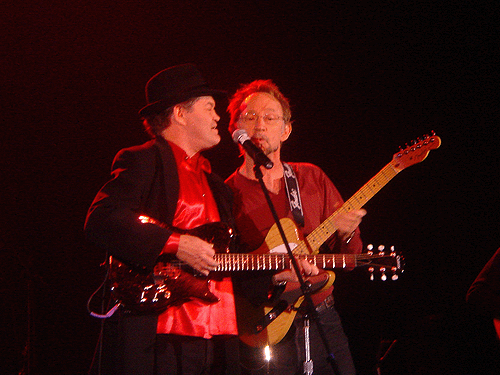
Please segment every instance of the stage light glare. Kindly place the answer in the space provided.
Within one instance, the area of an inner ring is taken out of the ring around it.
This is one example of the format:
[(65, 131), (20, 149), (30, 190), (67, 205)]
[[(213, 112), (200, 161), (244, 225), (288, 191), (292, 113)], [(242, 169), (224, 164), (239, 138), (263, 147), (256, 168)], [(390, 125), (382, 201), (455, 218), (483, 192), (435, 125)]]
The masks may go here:
[(271, 355), (270, 348), (268, 345), (264, 348), (264, 353), (266, 361), (268, 361), (268, 363), (271, 359)]

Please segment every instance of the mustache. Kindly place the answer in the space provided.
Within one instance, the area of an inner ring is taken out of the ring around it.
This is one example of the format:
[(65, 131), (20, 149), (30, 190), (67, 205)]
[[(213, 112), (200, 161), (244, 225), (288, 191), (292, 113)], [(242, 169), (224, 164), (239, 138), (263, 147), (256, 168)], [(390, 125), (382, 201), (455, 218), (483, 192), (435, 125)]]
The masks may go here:
[[(269, 139), (266, 135), (256, 134), (254, 134), (251, 138), (252, 141), (255, 145), (255, 140), (258, 141), (258, 145), (257, 143), (256, 146), (262, 150), (266, 156), (272, 154), (270, 153), (275, 152), (278, 150), (279, 146), (272, 148)], [(267, 143), (267, 148), (263, 143), (263, 142)]]
[(260, 134), (256, 133), (258, 134), (254, 134), (251, 138), (252, 140), (263, 141), (268, 142), (269, 144), (269, 139), (266, 135)]

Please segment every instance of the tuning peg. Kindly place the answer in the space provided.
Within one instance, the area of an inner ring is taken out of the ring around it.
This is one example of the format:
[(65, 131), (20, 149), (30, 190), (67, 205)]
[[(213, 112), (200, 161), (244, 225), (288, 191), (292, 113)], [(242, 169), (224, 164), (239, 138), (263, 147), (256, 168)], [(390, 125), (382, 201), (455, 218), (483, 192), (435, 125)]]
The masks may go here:
[(399, 145), (399, 150), (397, 154), (397, 157), (400, 158), (404, 155), (405, 152), (404, 151), (402, 147), (400, 146)]
[(397, 281), (399, 277), (398, 276), (396, 272), (397, 272), (397, 268), (396, 267), (392, 267), (391, 269), (393, 273), (392, 277), (390, 278), (395, 281), (396, 279)]
[(370, 245), (367, 245), (367, 252), (369, 255), (373, 255), (373, 250), (374, 246), (372, 244), (368, 244)]
[(379, 245), (378, 248), (379, 254), (383, 256), (385, 254), (384, 249), (385, 251), (385, 245)]
[(385, 267), (381, 267), (380, 269), (381, 273), (381, 279), (382, 281), (386, 281), (387, 279), (387, 275), (386, 277), (385, 270), (386, 270)]
[(373, 281), (374, 279), (374, 267), (369, 267), (368, 270), (370, 273), (370, 280)]
[(431, 137), (436, 135), (435, 131), (433, 130), (432, 129), (430, 137), (428, 134), (426, 134), (422, 137), (424, 138), (422, 139), (427, 140)]

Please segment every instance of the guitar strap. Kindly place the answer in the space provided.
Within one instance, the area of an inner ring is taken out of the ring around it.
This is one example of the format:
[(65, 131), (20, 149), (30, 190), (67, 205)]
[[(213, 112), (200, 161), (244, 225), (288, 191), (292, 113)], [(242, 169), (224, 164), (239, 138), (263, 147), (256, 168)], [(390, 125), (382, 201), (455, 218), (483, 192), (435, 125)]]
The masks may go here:
[(295, 174), (292, 167), (288, 163), (283, 163), (286, 191), (290, 206), (291, 211), (295, 220), (296, 224), (303, 228), (304, 225), (304, 218), (301, 199), (300, 194), (299, 185)]

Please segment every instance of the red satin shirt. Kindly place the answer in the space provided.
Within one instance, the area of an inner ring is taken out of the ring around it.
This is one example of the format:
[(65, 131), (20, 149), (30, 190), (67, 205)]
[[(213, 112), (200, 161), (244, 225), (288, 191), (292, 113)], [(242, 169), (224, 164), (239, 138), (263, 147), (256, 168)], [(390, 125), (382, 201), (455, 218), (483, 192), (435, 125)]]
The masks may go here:
[[(208, 304), (196, 299), (184, 303), (179, 306), (171, 306), (158, 317), (157, 333), (202, 337), (208, 339), (216, 335), (237, 335), (237, 327), (232, 282), (230, 277), (226, 276), (220, 279), (209, 279), (209, 289), (221, 300), (213, 304)], [(178, 146), (169, 142), (174, 154), (178, 170), (180, 185), (180, 192), (173, 224), (176, 228), (191, 229), (206, 223), (220, 221), (218, 209), (207, 181), (205, 173), (210, 173), (211, 169), (209, 161), (198, 153), (191, 158)], [(163, 252), (176, 253), (180, 236), (174, 233), (170, 238), (164, 248)]]

